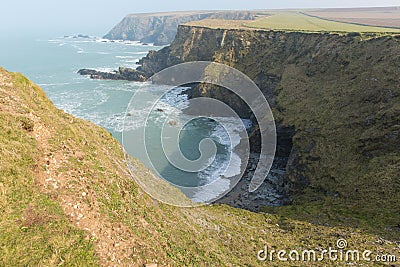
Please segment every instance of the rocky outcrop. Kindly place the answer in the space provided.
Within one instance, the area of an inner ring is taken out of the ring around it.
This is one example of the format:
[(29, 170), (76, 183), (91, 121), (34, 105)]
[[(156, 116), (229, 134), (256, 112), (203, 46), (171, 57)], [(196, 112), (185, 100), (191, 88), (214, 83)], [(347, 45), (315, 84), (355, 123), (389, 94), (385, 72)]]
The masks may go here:
[(132, 14), (127, 16), (108, 33), (104, 38), (115, 40), (115, 39), (124, 40), (140, 41), (146, 43), (153, 43), (156, 45), (163, 45), (170, 44), (173, 40), (177, 32), (178, 25), (192, 21), (196, 21), (204, 19), (217, 19), (240, 20), (251, 20), (255, 18), (255, 13), (248, 11), (223, 11), (218, 12), (212, 11), (206, 12), (180, 12), (168, 13), (146, 14)]
[(82, 69), (78, 71), (78, 74), (83, 75), (90, 76), (91, 79), (115, 80), (122, 80), (133, 81), (144, 82), (146, 81), (148, 77), (144, 73), (137, 70), (136, 69), (120, 67), (117, 71), (111, 72), (107, 72), (99, 71), (91, 69)]
[[(379, 201), (388, 201), (398, 187), (398, 160), (400, 156), (400, 121), (400, 40), (395, 36), (368, 36), (349, 34), (310, 33), (257, 30), (231, 30), (181, 25), (175, 39), (171, 45), (157, 52), (152, 52), (141, 60), (140, 70), (148, 75), (177, 63), (191, 61), (215, 61), (232, 66), (243, 72), (256, 82), (272, 106), (278, 129), (278, 151), (286, 160), (284, 168), (287, 193), (293, 196), (293, 201), (317, 201), (327, 198), (340, 198), (347, 203), (361, 202), (373, 209)], [(209, 86), (199, 86), (190, 94), (198, 96), (210, 96), (226, 101), (246, 113), (246, 107), (241, 105), (237, 97), (229, 92)], [(251, 142), (254, 147), (260, 146), (256, 129), (252, 134)]]

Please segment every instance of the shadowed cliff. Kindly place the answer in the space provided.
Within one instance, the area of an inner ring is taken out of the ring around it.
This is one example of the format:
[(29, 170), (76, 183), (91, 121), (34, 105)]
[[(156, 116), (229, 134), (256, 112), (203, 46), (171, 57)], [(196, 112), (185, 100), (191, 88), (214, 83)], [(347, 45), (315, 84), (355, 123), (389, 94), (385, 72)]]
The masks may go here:
[[(285, 207), (265, 208), (263, 213), (254, 213), (221, 205), (187, 209), (176, 208), (154, 201), (141, 190), (129, 174), (122, 147), (106, 130), (57, 109), (39, 87), (20, 74), (0, 70), (0, 228), (1, 266), (37, 265), (42, 266), (126, 266), (152, 264), (163, 266), (255, 266), (265, 265), (292, 266), (296, 263), (284, 261), (269, 263), (257, 261), (257, 252), (266, 246), (271, 249), (326, 249), (335, 245), (338, 238), (345, 238), (351, 249), (372, 250), (374, 254), (399, 254), (399, 181), (400, 55), (399, 39), (391, 36), (370, 38), (360, 35), (313, 34), (260, 31), (228, 30), (181, 26), (173, 45), (158, 52), (153, 52), (143, 59), (142, 71), (150, 74), (172, 64), (192, 60), (214, 60), (236, 67), (254, 79), (269, 100), (279, 126), (283, 127), (280, 136), (283, 140), (281, 153), (289, 155), (286, 170), (293, 202)], [(241, 108), (234, 96), (222, 91), (209, 92), (214, 89), (204, 87), (196, 94), (223, 98)], [(136, 159), (135, 166), (137, 174), (147, 177), (150, 172)], [(331, 262), (301, 262), (301, 266), (328, 266)], [(364, 262), (364, 266), (375, 266), (374, 262)], [(252, 141), (257, 147), (257, 137)]]
[[(265, 210), (308, 220), (318, 224), (353, 224), (365, 227), (373, 231), (383, 231), (391, 237), (398, 239), (400, 231), (399, 221), (400, 199), (400, 144), (399, 127), (400, 107), (400, 40), (398, 35), (361, 34), (347, 33), (336, 34), (234, 29), (212, 29), (207, 27), (181, 25), (173, 44), (157, 52), (151, 52), (141, 60), (140, 70), (150, 75), (168, 66), (187, 61), (214, 61), (227, 64), (243, 72), (256, 82), (272, 106), (277, 125), (283, 129), (294, 129), (293, 135), (278, 131), (278, 138), (283, 135), (290, 136), (292, 142), (283, 142), (283, 150), (290, 148), (290, 152), (286, 167), (286, 180), (290, 185), (288, 192), (292, 197), (292, 205), (279, 208), (265, 208)], [(194, 94), (198, 96), (210, 96), (227, 102), (245, 113), (247, 107), (240, 104), (240, 100), (229, 92), (211, 87), (198, 87)], [(260, 145), (255, 131), (251, 142)]]

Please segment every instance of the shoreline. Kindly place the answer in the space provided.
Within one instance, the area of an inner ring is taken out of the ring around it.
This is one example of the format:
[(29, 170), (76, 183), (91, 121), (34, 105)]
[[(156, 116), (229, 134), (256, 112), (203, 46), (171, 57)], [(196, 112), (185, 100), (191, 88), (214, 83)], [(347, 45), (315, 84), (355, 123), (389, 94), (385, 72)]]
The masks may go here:
[[(285, 170), (287, 159), (275, 156), (272, 166), (264, 181), (258, 189), (253, 192), (249, 192), (249, 186), (258, 163), (260, 154), (255, 152), (250, 151), (247, 166), (243, 166), (244, 163), (242, 159), (240, 169), (245, 168), (242, 176), (234, 187), (225, 195), (219, 199), (212, 202), (212, 204), (225, 204), (237, 208), (258, 212), (261, 207), (266, 206), (281, 206), (287, 204), (289, 200), (285, 193), (286, 191), (286, 170)], [(235, 147), (237, 151), (235, 153), (233, 148), (231, 152), (236, 154), (240, 159), (243, 150), (242, 146), (245, 139), (243, 136), (240, 136), (240, 142)], [(193, 98), (193, 91), (196, 90), (197, 85), (191, 85), (188, 89), (184, 90), (181, 94), (187, 95), (189, 99)], [(250, 134), (256, 128), (253, 122), (250, 128), (246, 128), (250, 138)], [(241, 118), (244, 124), (244, 120), (252, 120), (249, 118)], [(251, 142), (250, 140), (249, 146), (251, 147)], [(234, 179), (233, 175), (230, 179)]]
[[(280, 206), (288, 203), (288, 198), (285, 194), (285, 179), (286, 175), (285, 166), (285, 159), (277, 157), (276, 156), (270, 171), (261, 186), (254, 192), (249, 192), (248, 189), (258, 162), (259, 157), (259, 153), (250, 152), (247, 166), (239, 168), (245, 168), (242, 176), (234, 187), (225, 195), (221, 198), (210, 203), (215, 204), (225, 204), (237, 208), (258, 212), (261, 207), (266, 206)], [(134, 77), (133, 81), (140, 82), (145, 82), (146, 79), (137, 80), (137, 74), (144, 74), (134, 69), (119, 68), (119, 70), (110, 74), (118, 76), (111, 79), (109, 77), (110, 73), (106, 72), (100, 72), (95, 70), (83, 69), (77, 72), (82, 75), (90, 75), (90, 78), (95, 79), (118, 80), (123, 80), (127, 77), (120, 77), (118, 73), (134, 73)], [(187, 96), (188, 100), (195, 98), (192, 93), (195, 91), (197, 84), (190, 84), (185, 86), (179, 94)], [(254, 124), (251, 129), (248, 129), (248, 133), (254, 130)], [(181, 111), (185, 113), (186, 108)], [(103, 79), (102, 74), (106, 74)], [(235, 179), (233, 175), (230, 179)], [(239, 139), (243, 140), (243, 136)], [(240, 154), (236, 155), (240, 158)], [(243, 161), (241, 161), (241, 165), (243, 165)], [(215, 192), (221, 191), (217, 189)]]

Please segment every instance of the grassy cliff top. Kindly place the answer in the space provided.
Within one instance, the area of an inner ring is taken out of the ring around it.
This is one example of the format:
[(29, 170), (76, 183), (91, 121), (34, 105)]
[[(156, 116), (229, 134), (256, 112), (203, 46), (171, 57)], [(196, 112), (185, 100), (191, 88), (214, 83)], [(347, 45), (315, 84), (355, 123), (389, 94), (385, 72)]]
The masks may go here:
[(194, 26), (205, 27), (215, 29), (248, 29), (248, 27), (244, 24), (249, 21), (243, 20), (231, 20), (211, 19), (206, 19), (198, 21), (193, 21), (183, 24), (189, 26)]
[(338, 22), (315, 17), (294, 11), (284, 11), (282, 12), (270, 12), (270, 14), (259, 18), (253, 21), (234, 21), (212, 20), (204, 20), (187, 23), (186, 25), (214, 28), (241, 29), (263, 29), (272, 30), (293, 31), (316, 32), (344, 32), (377, 33), (400, 33), (400, 29), (359, 25), (350, 23)]
[[(184, 209), (168, 206), (150, 199), (133, 181), (125, 165), (123, 150), (118, 142), (105, 130), (89, 122), (75, 118), (54, 107), (40, 88), (19, 73), (10, 73), (0, 68), (0, 226), (1, 266), (112, 266), (127, 266), (157, 263), (161, 266), (255, 266), (260, 264), (255, 254), (266, 245), (276, 249), (292, 249), (329, 248), (339, 237), (346, 238), (351, 248), (368, 249), (381, 253), (398, 253), (397, 245), (374, 234), (363, 233), (360, 229), (347, 226), (337, 226), (321, 225), (270, 214), (257, 214), (220, 205), (198, 208)], [(135, 166), (141, 175), (150, 175), (140, 162), (136, 162)], [(291, 262), (276, 262), (277, 266), (291, 266)], [(303, 266), (318, 266), (315, 262), (305, 262)]]
[(236, 10), (200, 10), (196, 11), (183, 11), (167, 12), (163, 12), (143, 13), (135, 13), (129, 14), (126, 16), (131, 17), (146, 17), (161, 16), (159, 17), (168, 16), (172, 16), (176, 17), (183, 16), (189, 16), (207, 14), (228, 13), (226, 14), (232, 13), (249, 12), (253, 12), (255, 11), (250, 11), (242, 10), (244, 11)]

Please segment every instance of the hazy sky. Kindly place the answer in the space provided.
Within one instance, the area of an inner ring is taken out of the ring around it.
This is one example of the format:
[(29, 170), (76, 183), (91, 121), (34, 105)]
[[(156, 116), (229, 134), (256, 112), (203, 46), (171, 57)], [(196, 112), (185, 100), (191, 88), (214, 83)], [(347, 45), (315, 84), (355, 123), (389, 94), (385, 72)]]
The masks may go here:
[(202, 0), (196, 1), (184, 0), (143, 0), (141, 1), (135, 0), (23, 0), (6, 0), (1, 4), (0, 15), (0, 30), (4, 33), (12, 32), (15, 34), (19, 32), (44, 32), (49, 31), (61, 34), (84, 33), (101, 35), (107, 32), (127, 14), (132, 13), (184, 10), (239, 9), (261, 9), (294, 8), (333, 7), (381, 6), (400, 6), (400, 0), (321, 0), (317, 1), (295, 0), (280, 0), (276, 1), (258, 0)]

